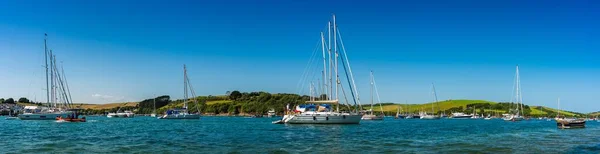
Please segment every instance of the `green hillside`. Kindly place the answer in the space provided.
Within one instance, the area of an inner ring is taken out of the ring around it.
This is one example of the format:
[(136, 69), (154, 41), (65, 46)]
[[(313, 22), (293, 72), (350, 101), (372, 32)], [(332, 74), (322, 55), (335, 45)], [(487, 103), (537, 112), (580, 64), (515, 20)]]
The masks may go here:
[[(475, 109), (477, 113), (482, 113), (496, 115), (508, 113), (510, 109), (514, 108), (514, 104), (508, 103), (501, 103), (482, 100), (446, 100), (435, 103), (415, 104), (404, 104), (384, 103), (382, 104), (383, 112), (387, 115), (394, 115), (400, 107), (400, 112), (405, 113), (417, 113), (420, 111), (431, 112), (433, 106), (433, 112), (438, 113), (444, 113), (449, 114), (452, 112), (456, 112), (473, 113)], [(556, 116), (557, 112), (560, 112), (560, 115), (571, 117), (575, 116), (584, 117), (585, 115), (578, 113), (550, 108), (546, 107), (534, 106), (530, 106), (524, 105), (524, 112), (526, 116), (541, 116), (552, 117)], [(381, 109), (377, 103), (372, 109), (376, 112), (381, 112)], [(367, 104), (362, 107), (369, 110), (371, 106)]]
[[(465, 108), (470, 104), (486, 103), (493, 104), (497, 104), (494, 102), (482, 100), (444, 100), (446, 101), (441, 101), (436, 104), (436, 103), (414, 104), (387, 104), (383, 105), (383, 111), (386, 112), (396, 112), (399, 106), (400, 108), (401, 106), (401, 110), (405, 112), (419, 112), (420, 110), (424, 110), (430, 112), (431, 112), (433, 106), (434, 113), (435, 112), (442, 111), (451, 109), (452, 108), (458, 108), (460, 107)], [(374, 111), (381, 111), (379, 105), (374, 105)], [(370, 109), (370, 105), (364, 105), (362, 106), (366, 109)]]

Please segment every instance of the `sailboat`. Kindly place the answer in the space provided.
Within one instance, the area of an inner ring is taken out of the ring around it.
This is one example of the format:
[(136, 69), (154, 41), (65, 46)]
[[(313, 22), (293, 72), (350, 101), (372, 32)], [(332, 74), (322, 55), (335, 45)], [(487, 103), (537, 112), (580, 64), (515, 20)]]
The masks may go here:
[[(200, 114), (199, 106), (197, 102), (195, 92), (193, 88), (189, 82), (189, 79), (187, 75), (187, 70), (185, 65), (183, 66), (184, 70), (184, 98), (183, 103), (184, 103), (183, 107), (184, 108), (167, 110), (166, 114), (160, 117), (157, 118), (160, 119), (199, 119), (200, 117), (199, 112)], [(188, 107), (187, 105), (188, 101), (188, 91), (190, 92), (193, 98), (193, 100), (196, 104), (197, 111), (198, 113), (197, 114), (188, 112)]]
[[(381, 103), (379, 99), (379, 95), (377, 91), (377, 93), (379, 104), (381, 110), (381, 114), (380, 115), (376, 115), (374, 114), (373, 105), (373, 100), (374, 94), (373, 96), (374, 82), (374, 78), (372, 70), (370, 73), (371, 87), (371, 107), (369, 111), (367, 112), (370, 114), (367, 114), (363, 115), (361, 119), (364, 120), (382, 120), (384, 119), (384, 115), (383, 110)], [(376, 92), (376, 89), (375, 90)]]
[(156, 113), (156, 96), (153, 100), (153, 111), (150, 116), (152, 117), (156, 117), (157, 116)]
[(401, 106), (399, 105), (398, 104), (397, 112), (394, 118), (397, 119), (403, 119), (406, 118), (402, 115), (400, 113)]
[[(519, 67), (517, 64), (516, 69), (515, 80), (514, 87), (516, 87), (516, 90), (514, 89), (512, 89), (516, 91), (515, 96), (514, 100), (515, 99), (517, 103), (516, 106), (515, 110), (511, 110), (514, 111), (507, 114), (504, 114), (503, 120), (508, 121), (522, 121), (524, 118), (522, 116), (523, 109), (522, 104), (522, 96), (521, 92), (519, 71)], [(511, 103), (513, 99), (514, 98), (511, 98)]]
[(476, 107), (473, 107), (473, 117), (472, 115), (471, 119), (479, 119), (482, 118), (478, 115), (476, 111)]
[[(64, 74), (64, 69), (62, 72), (62, 77), (56, 66), (56, 58), (52, 51), (47, 48), (47, 34), (45, 34), (44, 43), (44, 50), (46, 77), (46, 97), (47, 99), (46, 104), (49, 106), (24, 106), (23, 113), (18, 115), (19, 119), (24, 120), (54, 120), (58, 117), (66, 117), (72, 115), (73, 111), (68, 111), (69, 107), (71, 104), (70, 92), (68, 88)], [(63, 101), (62, 103), (59, 103), (59, 99)]]
[[(354, 79), (341, 36), (338, 31), (338, 27), (335, 19), (335, 15), (333, 15), (333, 26), (331, 22), (328, 22), (328, 42), (326, 42), (323, 32), (321, 32), (321, 43), (323, 63), (323, 83), (323, 87), (325, 87), (320, 96), (325, 96), (326, 98), (319, 97), (317, 101), (315, 97), (310, 97), (310, 100), (298, 105), (292, 111), (289, 107), (289, 103), (286, 107), (287, 112), (280, 120), (271, 122), (277, 124), (354, 124), (359, 124), (361, 120), (362, 115), (359, 113), (357, 108), (353, 109), (350, 106), (347, 96), (344, 91), (344, 86), (341, 85), (341, 81), (339, 77), (339, 64), (338, 60), (341, 60), (342, 67), (345, 71), (349, 89), (355, 106), (359, 106), (360, 102), (356, 88), (356, 84), (354, 84)], [(345, 99), (344, 103), (347, 105), (349, 112), (344, 112), (340, 111), (339, 90), (341, 90), (342, 94)], [(340, 38), (341, 51), (337, 50), (338, 43), (337, 38)], [(330, 56), (326, 56), (326, 43), (327, 45), (327, 50)], [(336, 109), (332, 108), (333, 105), (337, 105)], [(329, 62), (327, 62), (327, 57), (329, 58)], [(313, 95), (311, 87), (311, 96)], [(331, 32), (331, 31), (333, 31), (333, 37)]]
[(437, 95), (436, 93), (434, 84), (432, 82), (432, 93), (434, 97), (434, 100), (435, 102), (431, 104), (432, 109), (431, 114), (426, 114), (428, 113), (424, 112), (423, 113), (420, 117), (420, 119), (434, 120), (439, 119), (440, 119), (440, 116), (437, 116), (433, 113), (435, 113), (434, 108), (434, 104), (437, 104), (438, 102)]
[(563, 129), (580, 128), (585, 128), (586, 121), (585, 120), (585, 119), (567, 118), (561, 118), (560, 115), (560, 98), (557, 99), (558, 108), (557, 112), (558, 112), (556, 119), (557, 126), (559, 129)]

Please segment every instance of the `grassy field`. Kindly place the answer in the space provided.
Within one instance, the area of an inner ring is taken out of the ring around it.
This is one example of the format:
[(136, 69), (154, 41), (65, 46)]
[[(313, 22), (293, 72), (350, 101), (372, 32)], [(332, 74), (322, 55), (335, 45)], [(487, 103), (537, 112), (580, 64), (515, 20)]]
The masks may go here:
[[(105, 109), (111, 109), (116, 107), (127, 106), (135, 106), (139, 103), (135, 102), (129, 102), (125, 103), (118, 103), (100, 104), (84, 104), (78, 103), (74, 104), (75, 108), (90, 109), (98, 110)], [(25, 106), (36, 106), (36, 104), (27, 103), (17, 102), (18, 105)], [(44, 103), (43, 105), (45, 105)]]
[[(441, 101), (436, 104), (437, 103), (415, 104), (397, 104), (383, 105), (383, 111), (390, 112), (396, 112), (399, 107), (401, 107), (401, 111), (406, 112), (419, 112), (420, 110), (424, 110), (430, 112), (431, 112), (432, 108), (432, 104), (434, 112), (436, 112), (439, 110), (446, 110), (454, 107), (458, 107), (463, 106), (463, 108), (466, 108), (466, 105), (470, 104), (483, 103), (488, 103), (495, 104), (495, 102), (493, 102), (482, 100), (444, 100), (446, 101)], [(381, 111), (381, 109), (379, 105), (375, 105), (373, 109), (375, 111)], [(370, 105), (364, 105), (362, 106), (366, 109), (370, 109)]]
[(126, 103), (118, 103), (100, 104), (76, 104), (74, 105), (78, 108), (89, 109), (99, 110), (104, 109), (111, 109), (117, 107), (131, 106), (135, 106), (139, 103), (135, 102), (128, 102)]
[[(384, 112), (396, 112), (399, 107), (401, 107), (401, 112), (410, 112), (415, 113), (423, 110), (427, 112), (431, 112), (433, 106), (434, 113), (438, 111), (438, 107), (442, 110), (446, 110), (451, 108), (463, 106), (461, 107), (466, 108), (466, 105), (471, 104), (482, 103), (486, 103), (495, 104), (496, 102), (487, 101), (483, 100), (446, 100), (444, 101), (440, 101), (437, 105), (432, 103), (420, 104), (390, 104), (382, 106)], [(539, 110), (539, 106), (530, 106), (531, 111), (530, 115), (540, 115), (545, 114), (549, 111), (557, 112), (559, 110), (553, 108), (543, 107), (543, 110)], [(562, 115), (571, 116), (576, 115), (573, 113), (561, 110), (560, 113)], [(504, 113), (505, 111), (500, 110), (496, 110), (484, 109), (486, 112), (491, 111), (499, 113)], [(381, 111), (380, 105), (374, 105), (373, 110), (377, 112)], [(366, 109), (370, 109), (370, 105), (362, 105)], [(599, 115), (600, 113), (595, 113)], [(479, 112), (479, 109), (476, 111)]]
[(229, 103), (234, 101), (228, 100), (220, 100), (218, 101), (207, 101), (206, 104), (209, 105), (216, 104), (225, 103)]
[(542, 107), (542, 110), (539, 109), (539, 106), (530, 106), (530, 109), (533, 111), (529, 114), (536, 115), (544, 114), (548, 113), (544, 111), (549, 111), (558, 112), (562, 115), (570, 116), (574, 116), (575, 114), (573, 113), (561, 110), (559, 111), (556, 109), (546, 107)]

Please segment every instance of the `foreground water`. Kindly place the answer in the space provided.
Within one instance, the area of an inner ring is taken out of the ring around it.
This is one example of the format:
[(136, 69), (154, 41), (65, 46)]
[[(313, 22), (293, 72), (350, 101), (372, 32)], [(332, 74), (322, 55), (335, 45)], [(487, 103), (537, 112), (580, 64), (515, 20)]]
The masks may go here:
[(586, 129), (558, 130), (554, 121), (534, 120), (518, 122), (505, 122), (501, 120), (458, 120), (454, 119), (432, 120), (395, 120), (390, 118), (383, 121), (363, 121), (358, 125), (284, 125), (270, 124), (275, 119), (267, 118), (218, 117), (203, 117), (199, 120), (160, 120), (148, 117), (138, 117), (130, 119), (111, 119), (103, 117), (89, 117), (87, 123), (59, 123), (52, 121), (34, 121), (6, 120), (2, 117), (0, 121), (0, 153), (479, 153), (600, 153), (600, 122), (588, 121)]

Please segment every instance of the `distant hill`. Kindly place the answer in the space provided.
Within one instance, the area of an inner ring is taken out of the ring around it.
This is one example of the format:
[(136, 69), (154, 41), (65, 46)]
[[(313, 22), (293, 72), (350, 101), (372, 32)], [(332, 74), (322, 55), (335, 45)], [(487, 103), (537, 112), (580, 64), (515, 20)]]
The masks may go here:
[[(432, 106), (434, 112), (447, 111), (462, 111), (468, 113), (472, 113), (475, 108), (479, 114), (481, 111), (492, 114), (498, 114), (507, 113), (509, 109), (508, 106), (511, 104), (505, 103), (501, 103), (483, 100), (444, 100), (437, 103), (413, 104), (382, 103), (383, 111), (388, 115), (393, 115), (400, 108), (401, 112), (417, 113), (420, 111), (432, 112)], [(567, 117), (575, 116), (579, 116), (583, 117), (585, 115), (583, 114), (569, 111), (559, 110), (547, 107), (535, 106), (525, 106), (525, 110), (526, 115), (537, 116), (555, 116), (559, 111), (561, 115), (569, 116)], [(373, 110), (376, 112), (381, 112), (381, 109), (378, 104), (373, 106)], [(363, 104), (363, 108), (370, 109), (370, 104)], [(600, 115), (600, 111), (596, 114)]]
[(91, 109), (96, 110), (109, 109), (121, 107), (134, 107), (138, 105), (138, 102), (125, 102), (123, 103), (117, 103), (99, 104), (74, 104), (75, 107), (85, 109)]
[(594, 117), (600, 116), (600, 111), (595, 112), (589, 113), (588, 114), (589, 116)]

